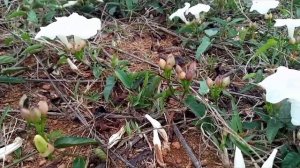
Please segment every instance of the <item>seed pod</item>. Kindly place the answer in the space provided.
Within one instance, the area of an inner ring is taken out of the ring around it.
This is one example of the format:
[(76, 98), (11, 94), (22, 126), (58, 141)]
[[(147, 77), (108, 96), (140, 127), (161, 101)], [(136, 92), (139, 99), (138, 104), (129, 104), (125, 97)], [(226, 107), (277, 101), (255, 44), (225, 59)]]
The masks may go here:
[(173, 55), (169, 55), (167, 59), (165, 69), (170, 70), (173, 68), (176, 63), (175, 59)]
[(31, 113), (28, 109), (24, 108), (21, 108), (20, 111), (22, 118), (26, 120), (27, 122), (31, 122)]
[(167, 62), (163, 59), (160, 59), (158, 64), (161, 69), (165, 69), (166, 63)]
[(42, 157), (46, 157), (50, 155), (52, 152), (53, 154), (54, 148), (54, 147), (46, 141), (43, 137), (39, 135), (35, 135), (34, 139), (34, 143), (36, 148)]
[(47, 116), (47, 114), (49, 110), (49, 109), (48, 105), (46, 101), (40, 101), (38, 104), (38, 108), (40, 111), (42, 115), (43, 116)]

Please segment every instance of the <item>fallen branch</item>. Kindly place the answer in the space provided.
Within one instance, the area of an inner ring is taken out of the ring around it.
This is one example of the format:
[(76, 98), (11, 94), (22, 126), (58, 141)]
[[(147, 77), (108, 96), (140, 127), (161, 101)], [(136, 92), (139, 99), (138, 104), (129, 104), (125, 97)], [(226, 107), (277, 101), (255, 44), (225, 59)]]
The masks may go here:
[(202, 168), (200, 161), (198, 161), (198, 160), (194, 154), (192, 150), (187, 143), (183, 136), (180, 132), (178, 128), (175, 124), (173, 124), (173, 128), (176, 135), (178, 139), (182, 145), (189, 156), (193, 164), (196, 168)]

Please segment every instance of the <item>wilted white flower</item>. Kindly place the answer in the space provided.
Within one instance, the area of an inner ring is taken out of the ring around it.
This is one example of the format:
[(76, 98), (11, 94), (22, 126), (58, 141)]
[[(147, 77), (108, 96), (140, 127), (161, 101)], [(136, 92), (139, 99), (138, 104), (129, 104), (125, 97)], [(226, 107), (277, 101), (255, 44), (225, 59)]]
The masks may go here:
[(261, 14), (267, 14), (269, 10), (275, 8), (279, 5), (279, 1), (275, 0), (252, 0), (252, 5), (250, 9), (250, 13), (251, 12), (254, 10), (255, 10)]
[(68, 36), (72, 36), (74, 37), (75, 47), (78, 45), (82, 45), (83, 43), (82, 41), (90, 38), (96, 35), (99, 29), (100, 31), (101, 27), (101, 23), (100, 19), (96, 18), (94, 18), (88, 19), (83, 16), (76, 14), (78, 13), (74, 13), (67, 17), (57, 17), (55, 22), (54, 22), (50, 24), (45, 27), (41, 27), (40, 30), (35, 37), (35, 39), (40, 39), (44, 37), (54, 40), (56, 37), (69, 49), (70, 49), (74, 48), (72, 44), (68, 41)]
[[(237, 147), (236, 147), (234, 159), (234, 168), (245, 168), (245, 163), (241, 150)], [(275, 148), (272, 152), (270, 156), (268, 158), (264, 163), (261, 168), (271, 168), (273, 167), (273, 163), (275, 158), (278, 151), (279, 150)]]
[(183, 5), (185, 5), (184, 7), (179, 9), (169, 16), (170, 21), (171, 20), (175, 17), (179, 17), (181, 20), (187, 24), (190, 22), (188, 21), (187, 20), (185, 16), (185, 12), (189, 9), (190, 5), (191, 4), (187, 2)]
[(291, 103), (291, 115), (292, 121), (291, 119), (292, 124), (297, 126), (300, 125), (300, 96), (299, 92), (300, 88), (299, 82), (300, 84), (300, 71), (292, 69), (287, 69), (289, 68), (281, 66), (277, 68), (277, 72), (271, 75), (266, 78), (261, 82), (258, 84), (261, 86), (266, 90), (266, 101), (270, 102), (271, 103), (278, 103), (283, 100), (286, 99)]
[(164, 140), (164, 148), (168, 148), (169, 139), (167, 134), (165, 130), (166, 129), (163, 129), (161, 125), (157, 120), (153, 119), (150, 115), (146, 114), (145, 116), (152, 125), (154, 129), (156, 129), (161, 136)]
[(125, 128), (123, 125), (120, 130), (116, 133), (112, 135), (109, 139), (108, 144), (108, 149), (109, 149), (119, 142), (121, 138), (125, 132)]
[(153, 142), (155, 153), (155, 155), (156, 159), (160, 166), (165, 167), (165, 164), (163, 159), (162, 150), (161, 142), (159, 138), (158, 132), (157, 130), (153, 130)]
[(23, 141), (20, 137), (16, 137), (14, 141), (12, 141), (14, 142), (1, 148), (0, 149), (0, 160), (3, 159), (5, 159), (5, 157), (13, 152), (18, 149), (18, 148), (22, 146)]
[(295, 28), (300, 26), (300, 19), (275, 19), (276, 22), (274, 26), (275, 27), (287, 26), (288, 32), (288, 36), (290, 39), (294, 38), (294, 34)]
[(200, 15), (198, 15), (202, 12), (208, 12), (210, 10), (210, 6), (208, 5), (202, 4), (200, 3), (196, 5), (191, 7), (190, 8), (186, 10), (185, 14), (189, 14), (190, 13), (195, 16), (196, 19), (199, 20), (200, 20)]
[(234, 163), (234, 168), (245, 168), (245, 162), (241, 151), (237, 146), (235, 150)]

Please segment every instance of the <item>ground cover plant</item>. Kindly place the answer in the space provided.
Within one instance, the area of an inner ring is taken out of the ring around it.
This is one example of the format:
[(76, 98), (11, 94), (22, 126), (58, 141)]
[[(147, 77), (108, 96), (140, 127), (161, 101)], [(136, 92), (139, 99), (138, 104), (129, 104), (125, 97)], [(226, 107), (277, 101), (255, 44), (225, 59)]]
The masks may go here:
[(173, 0), (79, 0), (75, 1), (35, 0), (12, 1), (2, 0), (0, 6), (0, 115), (0, 159), (2, 167), (138, 167), (232, 167), (236, 168), (253, 167), (270, 168), (274, 167), (291, 168), (300, 167), (300, 132), (298, 127), (300, 123), (300, 59), (299, 54), (300, 0), (281, 1), (277, 0), (193, 0), (189, 1)]

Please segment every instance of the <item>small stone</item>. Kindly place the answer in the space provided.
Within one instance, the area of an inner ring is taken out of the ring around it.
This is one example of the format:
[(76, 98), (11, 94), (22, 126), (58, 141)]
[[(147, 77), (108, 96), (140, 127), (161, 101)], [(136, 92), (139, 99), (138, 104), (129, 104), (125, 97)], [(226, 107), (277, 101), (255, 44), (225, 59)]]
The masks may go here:
[(66, 165), (64, 164), (62, 164), (57, 167), (58, 168), (66, 168)]
[(179, 142), (173, 142), (172, 145), (175, 149), (180, 149), (181, 146)]
[(182, 163), (182, 159), (178, 158), (176, 158), (176, 163), (178, 164)]
[(51, 85), (49, 84), (44, 84), (43, 86), (42, 84), (42, 89), (46, 90), (50, 90), (51, 89)]
[(45, 165), (44, 164), (48, 161), (44, 159), (45, 160), (41, 160), (39, 163), (39, 166)]

